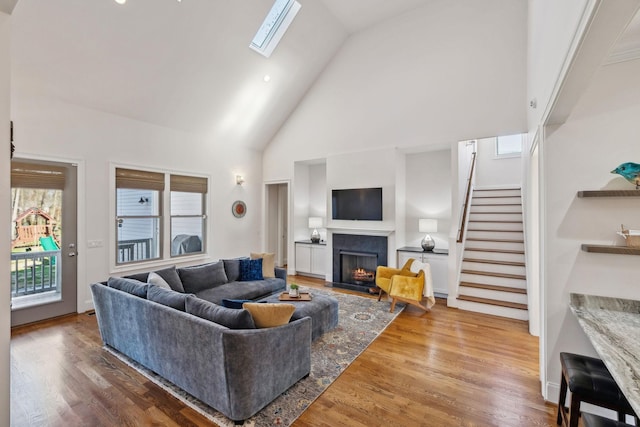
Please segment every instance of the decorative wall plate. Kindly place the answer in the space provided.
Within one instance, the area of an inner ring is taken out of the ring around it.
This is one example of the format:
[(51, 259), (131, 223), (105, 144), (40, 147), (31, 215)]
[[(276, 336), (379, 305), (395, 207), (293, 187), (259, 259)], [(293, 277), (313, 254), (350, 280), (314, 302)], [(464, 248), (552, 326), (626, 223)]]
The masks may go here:
[(246, 204), (242, 201), (238, 200), (233, 203), (232, 207), (232, 211), (233, 215), (237, 218), (241, 218), (245, 216), (246, 212)]

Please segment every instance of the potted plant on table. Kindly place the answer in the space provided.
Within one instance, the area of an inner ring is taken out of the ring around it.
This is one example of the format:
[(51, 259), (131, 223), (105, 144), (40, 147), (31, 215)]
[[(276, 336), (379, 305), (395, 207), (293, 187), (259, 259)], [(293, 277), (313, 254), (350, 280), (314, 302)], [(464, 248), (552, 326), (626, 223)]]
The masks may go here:
[(292, 283), (290, 286), (289, 292), (289, 296), (293, 298), (295, 298), (299, 297), (299, 286), (296, 284)]

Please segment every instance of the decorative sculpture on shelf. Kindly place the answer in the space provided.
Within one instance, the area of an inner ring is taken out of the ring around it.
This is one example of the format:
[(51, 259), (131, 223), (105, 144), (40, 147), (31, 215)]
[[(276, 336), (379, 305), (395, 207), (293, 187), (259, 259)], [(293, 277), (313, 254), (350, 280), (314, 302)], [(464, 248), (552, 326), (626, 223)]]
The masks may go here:
[(615, 169), (611, 171), (611, 173), (620, 175), (628, 181), (636, 186), (636, 190), (640, 189), (640, 164), (631, 162), (627, 162), (620, 165)]

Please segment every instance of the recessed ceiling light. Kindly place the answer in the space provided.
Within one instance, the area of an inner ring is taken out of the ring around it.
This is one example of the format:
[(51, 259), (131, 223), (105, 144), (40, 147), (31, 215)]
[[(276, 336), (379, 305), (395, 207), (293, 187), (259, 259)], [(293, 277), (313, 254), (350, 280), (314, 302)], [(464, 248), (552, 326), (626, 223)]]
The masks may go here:
[(114, 0), (117, 2), (115, 3), (121, 4), (121, 5), (126, 3), (126, 0)]
[(265, 82), (269, 82), (271, 79), (270, 75), (266, 74), (268, 75), (264, 75), (263, 80)]

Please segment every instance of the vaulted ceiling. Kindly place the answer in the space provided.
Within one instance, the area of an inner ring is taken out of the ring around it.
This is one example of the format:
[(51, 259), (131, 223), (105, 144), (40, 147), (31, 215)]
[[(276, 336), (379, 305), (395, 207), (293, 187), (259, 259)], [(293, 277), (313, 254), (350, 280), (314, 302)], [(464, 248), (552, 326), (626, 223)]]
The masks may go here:
[[(120, 6), (113, 0), (20, 0), (14, 10), (12, 20), (12, 97), (48, 97), (108, 113), (204, 136), (216, 143), (234, 144), (261, 150), (271, 139), (345, 40), (351, 34), (425, 4), (431, 0), (300, 0), (302, 8), (280, 44), (269, 59), (249, 49), (248, 45), (272, 4), (272, 0), (230, 1), (214, 0), (131, 0)], [(267, 84), (264, 80), (265, 74), (272, 78)]]

